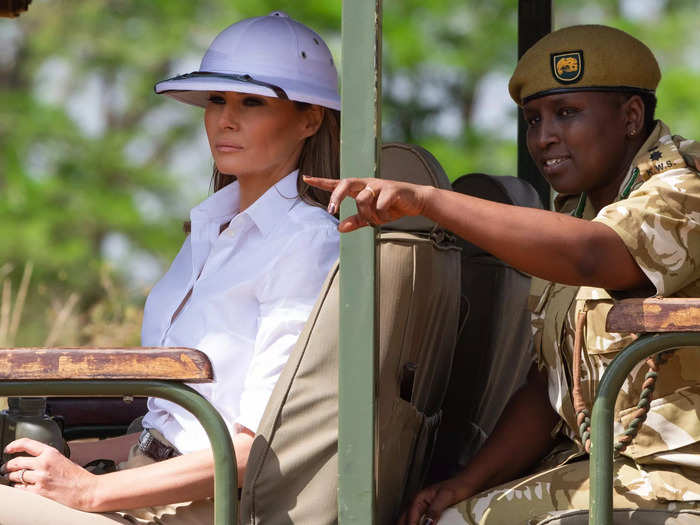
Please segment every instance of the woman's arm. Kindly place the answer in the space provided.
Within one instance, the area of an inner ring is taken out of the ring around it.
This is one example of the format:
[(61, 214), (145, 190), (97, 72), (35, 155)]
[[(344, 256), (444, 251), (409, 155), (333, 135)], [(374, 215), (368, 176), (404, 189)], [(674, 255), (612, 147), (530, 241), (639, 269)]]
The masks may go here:
[(553, 442), (551, 433), (559, 418), (549, 403), (547, 392), (547, 383), (545, 375), (533, 366), (528, 376), (528, 381), (510, 400), (491, 435), (466, 469), (450, 479), (424, 489), (415, 496), (409, 508), (399, 521), (400, 525), (417, 525), (423, 513), (436, 521), (445, 509), (486, 489), (515, 478), (523, 473), (545, 455), (551, 448)]
[(305, 177), (307, 183), (332, 192), (330, 207), (337, 208), (346, 195), (352, 197), (357, 201), (358, 214), (343, 220), (339, 226), (340, 231), (347, 232), (369, 224), (382, 224), (406, 215), (423, 215), (522, 271), (541, 278), (565, 284), (593, 286), (616, 290), (636, 289), (648, 285), (649, 281), (616, 233), (605, 225), (553, 212), (498, 203), (432, 187), (377, 179), (346, 179), (339, 181)]
[[(211, 450), (198, 451), (141, 467), (95, 476), (63, 456), (55, 449), (42, 443), (24, 438), (8, 444), (6, 453), (27, 452), (31, 457), (18, 457), (11, 460), (4, 466), (11, 482), (18, 483), (23, 480), (25, 484), (16, 486), (80, 510), (95, 512), (111, 511), (203, 499), (214, 495), (214, 464)], [(239, 487), (244, 477), (246, 466), (253, 440), (252, 432), (246, 430), (232, 437), (236, 454)], [(25, 469), (20, 480), (20, 472)]]

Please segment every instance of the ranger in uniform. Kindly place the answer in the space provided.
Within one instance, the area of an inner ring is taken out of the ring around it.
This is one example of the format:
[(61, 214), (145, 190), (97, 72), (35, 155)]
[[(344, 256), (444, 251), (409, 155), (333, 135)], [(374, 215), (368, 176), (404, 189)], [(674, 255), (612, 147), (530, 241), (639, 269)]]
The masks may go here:
[[(672, 134), (665, 124), (654, 119), (655, 91), (662, 74), (651, 51), (640, 41), (625, 32), (605, 26), (591, 25), (565, 28), (545, 36), (522, 56), (508, 88), (528, 124), (527, 146), (536, 165), (558, 195), (554, 212), (501, 204), (450, 191), (380, 179), (305, 180), (332, 193), (329, 204), (334, 208), (348, 195), (356, 200), (358, 213), (338, 224), (342, 233), (370, 224), (379, 225), (405, 215), (421, 214), (518, 269), (535, 276), (530, 303), (534, 325), (533, 365), (526, 384), (512, 397), (492, 434), (466, 467), (454, 477), (419, 491), (400, 521), (400, 525), (465, 524), (501, 525), (551, 523), (583, 523), (587, 520), (589, 416), (594, 393), (608, 362), (637, 335), (606, 333), (605, 319), (615, 296), (700, 296), (700, 144)], [(618, 437), (614, 502), (616, 523), (700, 524), (700, 387), (700, 353), (682, 349), (638, 365), (627, 380), (616, 403), (615, 426)], [(509, 482), (529, 471), (535, 475)]]
[[(534, 279), (529, 305), (533, 315), (535, 360), (547, 372), (549, 401), (562, 419), (556, 430), (560, 444), (540, 465), (540, 473), (489, 490), (457, 505), (462, 518), (453, 523), (587, 523), (587, 514), (570, 510), (589, 508), (589, 468), (573, 392), (579, 386), (584, 406), (590, 411), (602, 373), (617, 353), (637, 338), (636, 334), (606, 333), (605, 322), (615, 294), (602, 288), (570, 286)], [(618, 234), (653, 286), (652, 295), (688, 297), (700, 297), (700, 144), (673, 134), (663, 122), (656, 121), (652, 131), (629, 165), (614, 202), (597, 211), (586, 195), (558, 195), (554, 207), (559, 211), (606, 224)], [(700, 497), (700, 351), (686, 349), (673, 352), (658, 363), (658, 377), (648, 413), (635, 438), (623, 449), (615, 463), (614, 508), (616, 523), (700, 523), (697, 501)], [(560, 30), (545, 37), (523, 56), (512, 78), (509, 92), (519, 105), (534, 98), (577, 90), (607, 89), (624, 93), (653, 92), (661, 76), (655, 59), (647, 47), (623, 32), (600, 26), (580, 26)], [(615, 404), (615, 441), (619, 443), (637, 412), (649, 363), (638, 363), (626, 381)], [(580, 345), (576, 345), (576, 323), (581, 325)], [(658, 512), (643, 512), (636, 509), (653, 509)], [(556, 68), (562, 60), (567, 68)], [(573, 365), (578, 360), (576, 376)]]

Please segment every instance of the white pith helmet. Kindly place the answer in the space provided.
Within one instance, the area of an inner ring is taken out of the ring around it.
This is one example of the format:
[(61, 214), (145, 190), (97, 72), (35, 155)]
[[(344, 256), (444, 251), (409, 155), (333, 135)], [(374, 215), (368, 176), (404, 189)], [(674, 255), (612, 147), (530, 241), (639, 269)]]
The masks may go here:
[(232, 91), (284, 98), (340, 110), (337, 73), (331, 53), (323, 40), (317, 33), (280, 11), (275, 11), (266, 16), (244, 19), (224, 29), (214, 40), (206, 51), (198, 71), (160, 81), (155, 86), (155, 93), (164, 94), (183, 102), (203, 107), (207, 105), (209, 91)]

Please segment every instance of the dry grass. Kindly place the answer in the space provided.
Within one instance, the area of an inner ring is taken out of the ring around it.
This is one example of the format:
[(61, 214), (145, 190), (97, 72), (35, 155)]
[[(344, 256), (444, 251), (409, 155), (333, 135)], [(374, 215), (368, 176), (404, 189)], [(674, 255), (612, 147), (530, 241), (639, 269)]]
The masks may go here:
[[(25, 340), (43, 346), (139, 346), (143, 302), (132, 297), (125, 291), (116, 286), (107, 267), (103, 268), (101, 274), (102, 299), (83, 309), (80, 300), (80, 295), (75, 292), (69, 293), (67, 297), (51, 296), (44, 298), (49, 292), (47, 286), (34, 286), (35, 298), (34, 304), (45, 305), (44, 311), (37, 311), (34, 307), (28, 317), (25, 307), (32, 298), (30, 285), (33, 268), (32, 263), (26, 263), (17, 291), (13, 297), (12, 282), (14, 268), (9, 263), (0, 267), (0, 347), (13, 347), (22, 345)], [(37, 342), (37, 333), (46, 335)]]

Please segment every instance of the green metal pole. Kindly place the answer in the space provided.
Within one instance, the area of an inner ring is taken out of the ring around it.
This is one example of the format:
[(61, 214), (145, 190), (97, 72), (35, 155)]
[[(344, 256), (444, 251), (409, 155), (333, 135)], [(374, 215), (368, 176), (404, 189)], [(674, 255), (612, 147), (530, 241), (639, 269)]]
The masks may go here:
[(237, 521), (237, 471), (235, 455), (230, 434), (223, 420), (214, 407), (197, 392), (188, 386), (181, 383), (163, 381), (131, 380), (87, 380), (83, 381), (64, 380), (60, 381), (0, 381), (0, 395), (7, 396), (115, 396), (132, 395), (156, 397), (168, 400), (180, 405), (197, 417), (207, 433), (211, 443), (215, 465), (215, 525), (234, 525)]
[(653, 354), (663, 351), (683, 347), (700, 346), (700, 332), (681, 332), (644, 335), (617, 355), (607, 368), (601, 380), (593, 408), (591, 426), (590, 477), (590, 502), (589, 525), (613, 525), (613, 514), (612, 490), (613, 484), (613, 422), (615, 401), (626, 378), (637, 363)]
[[(375, 488), (374, 476), (375, 390), (377, 324), (375, 313), (377, 302), (375, 274), (376, 264), (376, 231), (372, 228), (363, 228), (358, 231), (340, 236), (340, 282), (339, 371), (338, 506), (340, 525), (370, 525), (374, 522)], [(374, 177), (378, 175), (381, 146), (381, 0), (344, 0), (342, 17), (342, 62), (341, 177)], [(341, 207), (341, 219), (356, 213), (354, 201), (347, 198)]]

